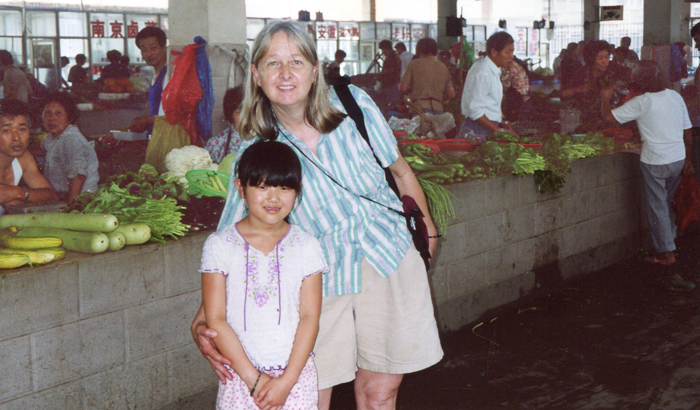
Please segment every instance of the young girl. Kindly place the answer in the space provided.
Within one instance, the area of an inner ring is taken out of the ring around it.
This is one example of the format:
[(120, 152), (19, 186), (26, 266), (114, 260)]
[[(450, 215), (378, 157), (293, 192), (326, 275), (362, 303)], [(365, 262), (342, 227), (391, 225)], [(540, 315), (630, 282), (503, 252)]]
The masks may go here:
[(328, 272), (320, 243), (311, 235), (286, 221), (300, 193), (302, 176), (301, 166), (294, 152), (287, 145), (273, 141), (267, 142), (259, 141), (244, 151), (236, 167), (235, 187), (248, 206), (248, 215), (237, 223), (212, 234), (204, 245), (201, 268), (204, 312), (207, 322), (218, 334), (213, 340), (220, 352), (232, 361), (231, 371), (233, 379), (219, 386), (216, 409), (265, 409), (317, 409), (317, 376), (311, 353), (317, 335), (321, 304), (321, 273)]

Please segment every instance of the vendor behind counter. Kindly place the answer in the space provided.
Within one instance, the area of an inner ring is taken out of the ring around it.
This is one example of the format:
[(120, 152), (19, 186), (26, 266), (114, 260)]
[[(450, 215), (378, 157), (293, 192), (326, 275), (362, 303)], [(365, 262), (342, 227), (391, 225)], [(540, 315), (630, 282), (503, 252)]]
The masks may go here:
[(599, 130), (608, 127), (601, 115), (602, 102), (604, 91), (614, 86), (614, 80), (612, 75), (608, 70), (610, 63), (609, 43), (603, 41), (593, 41), (585, 44), (583, 54), (586, 65), (580, 68), (569, 82), (562, 84), (561, 101), (569, 101), (569, 106), (579, 110), (582, 122), (575, 131), (581, 133)]

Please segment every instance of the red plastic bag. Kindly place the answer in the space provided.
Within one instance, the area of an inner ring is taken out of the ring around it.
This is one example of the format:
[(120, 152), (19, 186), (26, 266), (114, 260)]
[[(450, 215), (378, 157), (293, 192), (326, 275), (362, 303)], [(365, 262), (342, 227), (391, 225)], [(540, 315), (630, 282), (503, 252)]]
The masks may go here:
[(674, 196), (673, 203), (673, 209), (676, 214), (676, 224), (679, 229), (686, 229), (692, 223), (700, 220), (700, 185), (694, 175), (684, 175), (678, 188)]
[(199, 45), (193, 44), (184, 47), (182, 53), (172, 50), (172, 54), (177, 56), (173, 62), (174, 68), (172, 76), (163, 92), (162, 99), (163, 109), (170, 125), (181, 124), (190, 137), (192, 145), (203, 146), (196, 127), (196, 117), (198, 106), (203, 94), (197, 73), (196, 64), (196, 51)]

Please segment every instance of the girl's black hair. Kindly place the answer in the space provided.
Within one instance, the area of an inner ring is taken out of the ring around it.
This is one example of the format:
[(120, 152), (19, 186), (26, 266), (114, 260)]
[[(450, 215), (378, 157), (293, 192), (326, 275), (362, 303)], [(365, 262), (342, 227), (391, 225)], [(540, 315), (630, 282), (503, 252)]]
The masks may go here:
[(246, 148), (236, 166), (235, 173), (242, 186), (258, 186), (262, 184), (273, 187), (287, 187), (295, 190), (298, 196), (301, 192), (302, 180), (302, 171), (300, 161), (292, 148), (281, 142), (261, 140)]

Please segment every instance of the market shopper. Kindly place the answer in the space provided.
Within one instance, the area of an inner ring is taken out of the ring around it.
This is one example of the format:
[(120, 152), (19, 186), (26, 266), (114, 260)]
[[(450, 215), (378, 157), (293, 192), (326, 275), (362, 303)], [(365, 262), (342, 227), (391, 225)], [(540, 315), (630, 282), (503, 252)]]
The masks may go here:
[[(5, 206), (22, 204), (30, 202), (44, 202), (58, 199), (58, 195), (38, 169), (36, 161), (28, 149), (30, 124), (27, 105), (16, 99), (3, 99), (0, 103), (0, 215), (4, 214)], [(20, 185), (21, 180), (24, 184)]]
[(485, 138), (502, 127), (509, 129), (510, 125), (502, 122), (501, 107), (503, 95), (503, 87), (501, 81), (501, 67), (507, 66), (513, 58), (514, 44), (512, 36), (505, 32), (498, 32), (489, 37), (486, 44), (487, 56), (475, 62), (468, 72), (465, 82), (461, 100), (461, 111), (465, 118), (457, 136), (463, 137), (470, 132), (479, 137)]
[(96, 191), (99, 179), (98, 170), (98, 160), (94, 149), (88, 142), (75, 124), (79, 114), (76, 104), (70, 96), (64, 93), (55, 93), (48, 97), (42, 113), (43, 128), (49, 133), (41, 144), (46, 153), (44, 175), (61, 197), (70, 205), (80, 193), (88, 191), (92, 192)]
[[(395, 50), (401, 61), (401, 77), (403, 77), (407, 68), (409, 63), (415, 58), (414, 54), (408, 52), (406, 47), (403, 42), (398, 42), (394, 47)], [(417, 54), (420, 55), (420, 52), (416, 49)]]
[(87, 60), (86, 56), (83, 54), (77, 54), (75, 57), (76, 64), (69, 70), (68, 80), (73, 88), (79, 88), (87, 84), (88, 80), (88, 74), (87, 70), (83, 66)]
[(570, 101), (570, 105), (580, 111), (580, 116), (583, 120), (576, 131), (581, 132), (595, 131), (605, 127), (605, 122), (600, 114), (603, 102), (612, 103), (612, 92), (607, 92), (612, 90), (614, 83), (608, 68), (610, 63), (609, 46), (606, 41), (591, 41), (584, 49), (585, 66), (580, 68), (565, 88), (562, 84), (561, 97), (562, 101)]
[(334, 61), (324, 66), (324, 73), (327, 84), (333, 85), (343, 81), (340, 71), (340, 65), (343, 64), (347, 54), (344, 50), (338, 49), (335, 53), (334, 57)]
[(382, 53), (384, 59), (381, 71), (376, 77), (378, 83), (376, 88), (376, 103), (385, 117), (388, 116), (389, 104), (401, 100), (401, 95), (399, 91), (399, 84), (401, 77), (401, 61), (397, 53), (393, 50), (391, 41), (387, 40), (382, 40), (378, 46)]
[(501, 68), (501, 81), (503, 85), (504, 93), (501, 106), (503, 115), (507, 118), (513, 121), (518, 121), (527, 110), (526, 102), (529, 100), (529, 79), (527, 73), (521, 64), (521, 61), (514, 58), (505, 66)]
[(577, 43), (572, 42), (567, 45), (566, 53), (561, 62), (560, 71), (560, 84), (562, 89), (569, 88), (569, 84), (573, 81), (575, 74), (584, 66), (580, 63), (579, 58), (582, 53), (583, 47)]
[(107, 58), (110, 64), (104, 67), (101, 72), (100, 77), (97, 81), (101, 83), (104, 83), (106, 79), (111, 79), (130, 78), (130, 73), (128, 67), (124, 66), (121, 62), (122, 54), (117, 50), (111, 50), (107, 52)]
[[(350, 90), (362, 110), (372, 146), (367, 145), (351, 120), (342, 113), (342, 106), (334, 92), (328, 89), (320, 72), (315, 43), (303, 27), (292, 21), (278, 21), (267, 24), (255, 39), (239, 125), (241, 136), (265, 139), (276, 139), (292, 147), (302, 163), (304, 196), (290, 215), (290, 220), (320, 239), (331, 270), (323, 281), (323, 299), (319, 336), (314, 350), (319, 377), (319, 407), (327, 410), (330, 404), (331, 387), (355, 379), (354, 383), (358, 408), (395, 408), (397, 393), (403, 374), (417, 371), (435, 364), (442, 356), (424, 263), (412, 244), (404, 218), (380, 205), (401, 209), (401, 203), (389, 187), (373, 153), (393, 174), (402, 195), (410, 195), (416, 200), (425, 215), (429, 215), (424, 195), (413, 173), (399, 153), (390, 129), (374, 103), (362, 90), (351, 85)], [(213, 330), (207, 328), (204, 312), (200, 309), (192, 324), (191, 331), (199, 348), (222, 380), (227, 375), (222, 363), (231, 364), (212, 347)], [(245, 216), (245, 205), (236, 190), (230, 190), (219, 228), (224, 229)], [(435, 248), (438, 235), (431, 219), (426, 217), (431, 253)], [(253, 141), (245, 141), (239, 152), (243, 152)]]
[(401, 80), (400, 87), (401, 93), (408, 95), (411, 102), (426, 113), (441, 114), (444, 110), (443, 101), (455, 98), (456, 94), (451, 80), (449, 71), (445, 65), (436, 59), (438, 49), (436, 41), (430, 38), (424, 38), (418, 41), (416, 48), (419, 57), (410, 62)]
[(30, 85), (29, 80), (22, 70), (14, 66), (14, 60), (11, 53), (6, 50), (0, 50), (0, 83), (3, 87), (3, 95), (5, 99), (17, 99), (25, 103), (28, 103), (28, 99), (32, 94), (32, 89)]
[[(669, 265), (676, 261), (674, 251), (676, 247), (674, 241), (676, 235), (675, 216), (671, 207), (671, 202), (680, 182), (681, 174), (689, 175), (694, 173), (690, 155), (692, 146), (691, 124), (686, 106), (681, 96), (675, 91), (666, 89), (661, 70), (654, 61), (641, 61), (633, 76), (632, 89), (643, 94), (632, 99), (621, 107), (611, 110), (608, 98), (603, 99), (603, 114), (609, 123), (625, 123), (636, 119), (642, 139), (641, 165), (646, 203), (645, 207), (651, 235), (656, 254), (647, 258), (647, 262)], [(607, 97), (613, 92), (610, 88), (605, 91)]]
[(213, 162), (219, 164), (225, 156), (233, 153), (237, 153), (238, 149), (243, 141), (235, 127), (238, 121), (240, 113), (240, 106), (243, 100), (243, 88), (239, 86), (227, 91), (224, 97), (223, 104), (223, 111), (224, 117), (230, 125), (218, 135), (209, 139), (206, 144), (205, 149), (209, 152)]

